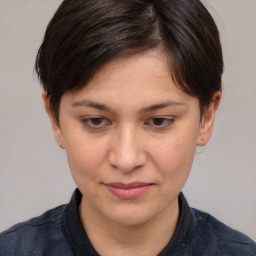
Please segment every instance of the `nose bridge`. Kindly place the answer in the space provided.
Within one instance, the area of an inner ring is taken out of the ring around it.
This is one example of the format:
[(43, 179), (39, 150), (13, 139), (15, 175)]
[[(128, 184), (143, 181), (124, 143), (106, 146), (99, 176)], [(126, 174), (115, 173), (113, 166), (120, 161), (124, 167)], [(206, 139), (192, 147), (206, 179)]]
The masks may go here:
[(143, 148), (140, 142), (138, 134), (138, 129), (136, 129), (135, 125), (131, 124), (126, 124), (119, 127), (112, 141), (112, 146), (109, 158), (111, 165), (120, 170), (120, 171), (124, 171), (128, 172), (144, 164), (146, 159)]

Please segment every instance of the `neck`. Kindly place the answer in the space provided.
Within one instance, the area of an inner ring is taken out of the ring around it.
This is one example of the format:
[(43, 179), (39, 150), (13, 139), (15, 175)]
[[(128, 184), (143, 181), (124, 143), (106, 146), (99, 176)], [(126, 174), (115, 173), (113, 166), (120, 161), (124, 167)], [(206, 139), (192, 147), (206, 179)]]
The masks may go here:
[(90, 241), (98, 253), (105, 256), (112, 255), (119, 255), (126, 256), (134, 255), (147, 256), (159, 254), (172, 238), (176, 228), (179, 216), (179, 212), (178, 199), (175, 200), (172, 205), (160, 213), (154, 218), (140, 225), (121, 225), (108, 220), (95, 212), (88, 204), (88, 203), (83, 196), (79, 207), (79, 211), (82, 224)]

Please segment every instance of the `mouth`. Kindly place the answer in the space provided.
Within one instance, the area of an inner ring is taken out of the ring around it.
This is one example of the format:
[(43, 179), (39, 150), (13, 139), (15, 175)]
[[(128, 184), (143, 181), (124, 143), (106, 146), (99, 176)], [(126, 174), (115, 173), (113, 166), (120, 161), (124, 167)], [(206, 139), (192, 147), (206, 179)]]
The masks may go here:
[(128, 200), (135, 199), (141, 196), (153, 186), (153, 184), (151, 183), (136, 182), (125, 184), (126, 183), (121, 183), (117, 182), (119, 183), (108, 183), (104, 184), (110, 192), (119, 198)]

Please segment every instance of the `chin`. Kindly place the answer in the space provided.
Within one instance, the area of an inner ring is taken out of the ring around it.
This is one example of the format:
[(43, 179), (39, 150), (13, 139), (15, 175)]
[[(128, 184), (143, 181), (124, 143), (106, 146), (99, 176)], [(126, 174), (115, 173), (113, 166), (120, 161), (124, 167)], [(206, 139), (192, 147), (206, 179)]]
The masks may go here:
[[(120, 225), (121, 226), (128, 226), (133, 227), (142, 225), (148, 222), (152, 219), (154, 218), (154, 214), (152, 214), (152, 211), (150, 212), (145, 209), (145, 207), (143, 207), (143, 210), (141, 207), (137, 207), (131, 206), (129, 207), (125, 207), (122, 209), (115, 209), (109, 217), (109, 219), (116, 224)], [(114, 212), (114, 216), (113, 214)]]

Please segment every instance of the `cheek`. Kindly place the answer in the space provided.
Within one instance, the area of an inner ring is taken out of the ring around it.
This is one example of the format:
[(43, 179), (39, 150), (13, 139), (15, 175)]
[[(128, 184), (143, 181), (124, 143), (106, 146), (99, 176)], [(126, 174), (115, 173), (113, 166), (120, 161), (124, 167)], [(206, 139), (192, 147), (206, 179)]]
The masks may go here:
[(154, 163), (161, 174), (162, 178), (162, 182), (171, 183), (171, 186), (183, 187), (189, 175), (194, 157), (196, 145), (196, 138), (192, 133), (186, 132), (188, 133), (178, 133), (174, 136), (161, 143), (156, 147), (151, 147), (154, 148)]
[(72, 138), (68, 138), (66, 142), (66, 148), (67, 156), (71, 173), (78, 187), (81, 182), (81, 185), (90, 181), (96, 181), (100, 170), (102, 165), (103, 165), (106, 153), (104, 142), (99, 143), (95, 140), (91, 141), (90, 138), (84, 138), (80, 136), (72, 136)]

